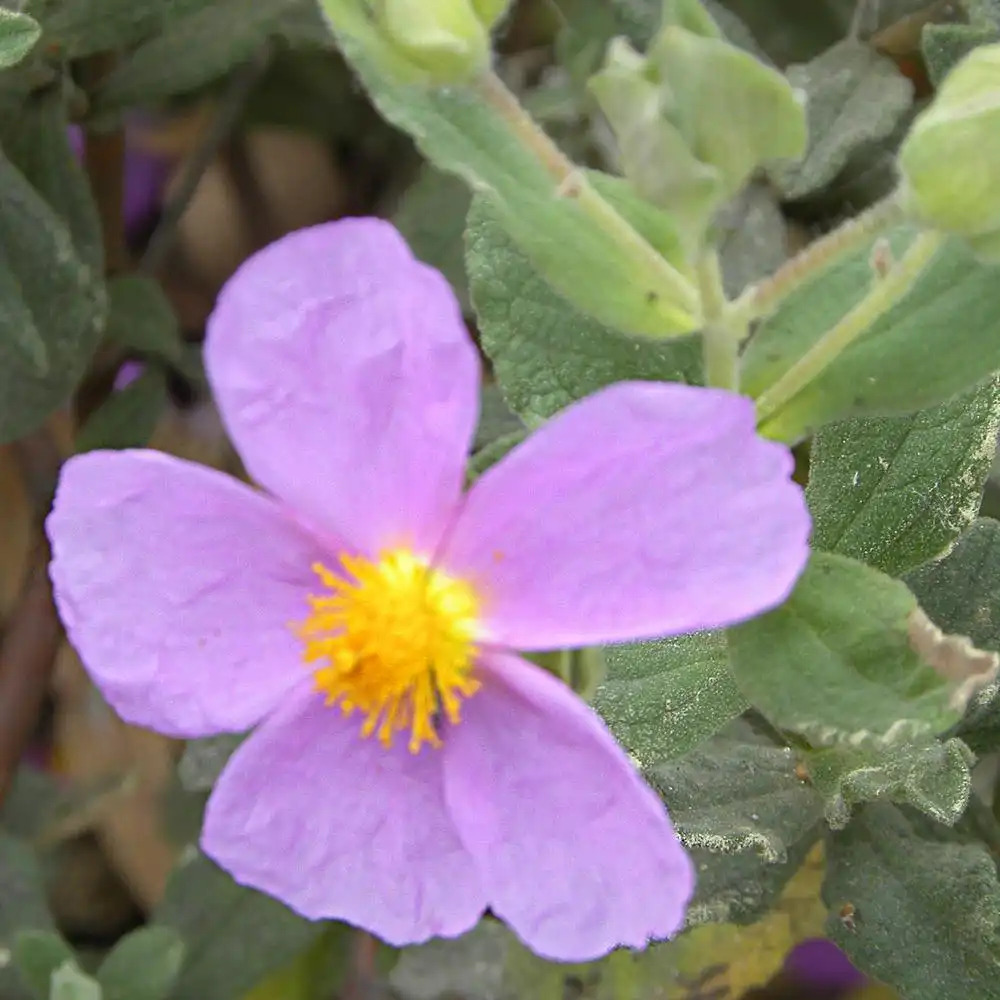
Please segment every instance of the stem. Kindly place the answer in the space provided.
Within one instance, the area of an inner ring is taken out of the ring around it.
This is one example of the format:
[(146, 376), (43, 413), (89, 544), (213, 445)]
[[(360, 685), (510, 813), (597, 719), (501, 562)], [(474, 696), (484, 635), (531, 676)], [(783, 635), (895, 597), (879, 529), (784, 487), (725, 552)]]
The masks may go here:
[(826, 235), (816, 240), (784, 264), (771, 276), (746, 289), (731, 306), (731, 317), (733, 322), (747, 329), (752, 321), (773, 313), (786, 298), (817, 273), (834, 265), (879, 234), (905, 220), (906, 214), (898, 194), (894, 193)]
[(937, 232), (927, 231), (918, 235), (901, 259), (883, 279), (877, 281), (869, 292), (840, 320), (817, 340), (815, 344), (764, 393), (757, 399), (757, 418), (760, 426), (811, 382), (878, 319), (907, 294), (947, 237)]
[(703, 366), (706, 385), (737, 391), (739, 387), (739, 346), (745, 332), (733, 328), (727, 316), (727, 302), (723, 286), (718, 252), (710, 250), (703, 254), (698, 263), (697, 270), (705, 322), (702, 332)]
[(592, 187), (576, 164), (569, 160), (529, 115), (495, 73), (489, 71), (479, 79), (480, 94), (507, 125), (512, 135), (524, 149), (530, 152), (556, 183), (556, 193), (565, 197), (571, 197), (599, 228), (616, 243), (625, 255), (658, 272), (665, 286), (669, 287), (672, 299), (689, 312), (699, 315), (700, 306), (696, 289)]
[(151, 237), (139, 265), (139, 271), (153, 273), (164, 263), (175, 239), (178, 226), (207, 169), (237, 125), (247, 100), (270, 62), (271, 48), (266, 42), (250, 59), (233, 74), (222, 97), (214, 119), (186, 165), (172, 199), (164, 206), (159, 223)]
[[(130, 264), (125, 234), (124, 205), (126, 142), (124, 127), (119, 127), (109, 132), (96, 132), (85, 128), (83, 161), (99, 216), (102, 234), (106, 276), (112, 276), (126, 270)], [(87, 92), (95, 91), (116, 66), (116, 57), (112, 54), (100, 53), (82, 61), (81, 72)]]

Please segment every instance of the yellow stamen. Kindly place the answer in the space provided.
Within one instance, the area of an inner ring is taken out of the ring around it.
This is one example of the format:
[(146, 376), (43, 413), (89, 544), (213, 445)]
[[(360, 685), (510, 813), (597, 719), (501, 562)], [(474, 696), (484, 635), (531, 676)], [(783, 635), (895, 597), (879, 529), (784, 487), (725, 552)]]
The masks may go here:
[(365, 718), (360, 732), (365, 738), (375, 733), (385, 746), (391, 746), (395, 732), (410, 729), (409, 750), (416, 753), (424, 743), (441, 746), (435, 719), (442, 715), (453, 724), (459, 722), (461, 700), (474, 694), (480, 685), (472, 675), (479, 602), (470, 584), (434, 569), (407, 549), (384, 552), (377, 561), (346, 555), (340, 557), (341, 568), (336, 572), (319, 563), (312, 567), (329, 593), (310, 597), (311, 615), (295, 629), (305, 643), (304, 662), (319, 665), (313, 670), (316, 682), (328, 705), (339, 704), (346, 716), (358, 710)]

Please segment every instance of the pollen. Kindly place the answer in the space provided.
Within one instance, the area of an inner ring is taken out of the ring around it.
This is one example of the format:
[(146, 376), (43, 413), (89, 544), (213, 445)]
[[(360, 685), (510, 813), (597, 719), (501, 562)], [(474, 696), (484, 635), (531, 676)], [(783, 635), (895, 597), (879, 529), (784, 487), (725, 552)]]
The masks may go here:
[(440, 748), (440, 721), (460, 722), (461, 702), (479, 690), (473, 671), (476, 648), (474, 640), (479, 612), (478, 596), (467, 582), (447, 575), (405, 549), (386, 552), (375, 561), (344, 554), (336, 571), (318, 563), (312, 566), (325, 592), (309, 596), (311, 612), (305, 621), (293, 627), (304, 643), (303, 659), (312, 667), (318, 690), (324, 694), (328, 705), (337, 705), (348, 717), (356, 712), (363, 716), (362, 737), (376, 736), (388, 748), (398, 732), (409, 731), (409, 751), (416, 753), (425, 743)]

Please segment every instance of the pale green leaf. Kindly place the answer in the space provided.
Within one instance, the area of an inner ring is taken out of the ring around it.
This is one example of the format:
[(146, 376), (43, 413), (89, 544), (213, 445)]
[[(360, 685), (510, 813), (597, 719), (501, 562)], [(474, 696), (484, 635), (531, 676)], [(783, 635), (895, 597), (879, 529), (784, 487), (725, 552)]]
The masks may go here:
[(0, 70), (14, 66), (27, 56), (38, 40), (41, 34), (41, 27), (33, 18), (26, 14), (0, 7)]
[(951, 685), (919, 657), (911, 645), (910, 629), (918, 604), (906, 586), (856, 561), (826, 553), (815, 553), (790, 598), (779, 608), (728, 631), (731, 662), (736, 682), (749, 701), (779, 727), (804, 734), (815, 745), (839, 742), (872, 746), (896, 744), (941, 732), (958, 720), (963, 706), (953, 704)]
[(32, 930), (18, 933), (14, 941), (13, 961), (19, 975), (37, 1000), (49, 1000), (53, 974), (63, 965), (76, 962), (75, 952), (58, 933), (49, 931)]

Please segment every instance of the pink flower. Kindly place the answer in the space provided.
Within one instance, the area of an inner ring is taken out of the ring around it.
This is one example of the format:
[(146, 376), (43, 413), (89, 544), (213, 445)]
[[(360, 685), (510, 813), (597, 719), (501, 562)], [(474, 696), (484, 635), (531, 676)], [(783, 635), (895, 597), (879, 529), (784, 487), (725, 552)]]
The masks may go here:
[(581, 961), (677, 932), (692, 891), (694, 873), (663, 808), (595, 713), (563, 684), (514, 653), (612, 642), (710, 628), (747, 618), (784, 600), (806, 561), (809, 520), (787, 450), (756, 437), (751, 401), (722, 391), (659, 383), (619, 383), (563, 411), (461, 495), (465, 464), (477, 417), (480, 364), (445, 279), (416, 261), (391, 225), (356, 218), (293, 233), (249, 259), (223, 290), (209, 326), (205, 361), (227, 427), (261, 493), (210, 469), (150, 451), (92, 452), (67, 462), (49, 524), (57, 600), (70, 637), (108, 701), (129, 722), (185, 738), (257, 728), (230, 760), (208, 803), (201, 846), (240, 882), (269, 892), (309, 918), (342, 918), (397, 944), (461, 934), (489, 907), (539, 954)]

